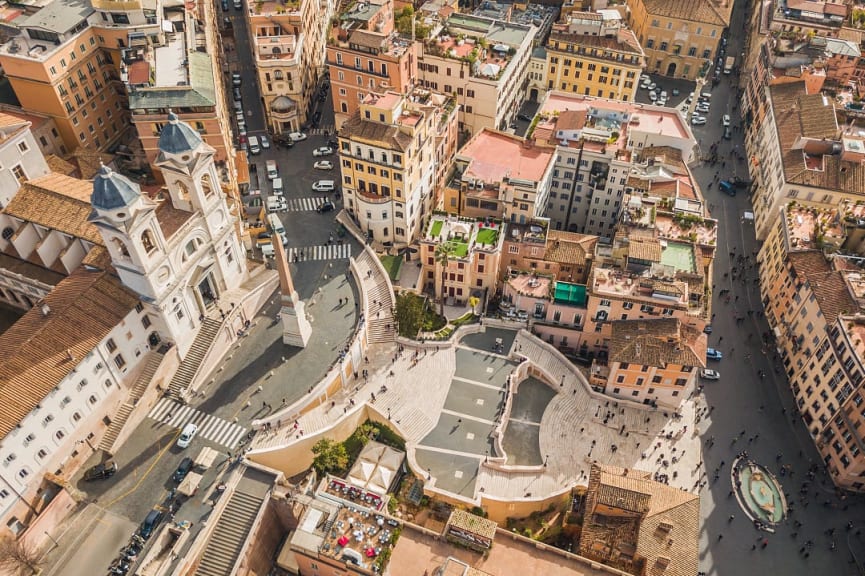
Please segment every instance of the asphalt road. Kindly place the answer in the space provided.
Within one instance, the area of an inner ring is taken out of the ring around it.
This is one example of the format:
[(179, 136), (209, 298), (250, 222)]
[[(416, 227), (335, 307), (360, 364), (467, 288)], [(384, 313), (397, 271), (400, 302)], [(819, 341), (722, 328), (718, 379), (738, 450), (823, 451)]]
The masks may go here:
[[(698, 163), (692, 166), (693, 174), (700, 183), (713, 217), (719, 221), (713, 300), (713, 330), (708, 343), (725, 354), (724, 360), (709, 367), (720, 370), (721, 381), (706, 383), (704, 395), (712, 411), (699, 426), (703, 439), (715, 438), (714, 446), (704, 450), (704, 467), (711, 483), (700, 493), (703, 522), (700, 540), (700, 570), (722, 576), (744, 574), (830, 574), (838, 576), (860, 574), (856, 565), (850, 563), (853, 555), (864, 557), (861, 541), (854, 531), (844, 531), (849, 520), (857, 527), (865, 527), (865, 508), (861, 497), (837, 498), (823, 471), (809, 489), (806, 506), (797, 496), (810, 466), (822, 462), (793, 405), (793, 397), (783, 371), (776, 375), (772, 345), (760, 348), (761, 335), (770, 329), (759, 315), (761, 308), (756, 267), (748, 270), (746, 282), (723, 277), (732, 267), (732, 255), (752, 255), (758, 247), (752, 226), (742, 221), (743, 212), (752, 208), (746, 193), (732, 197), (719, 193), (717, 181), (735, 176), (748, 178), (745, 162), (734, 159), (744, 154), (743, 131), (734, 129), (732, 140), (723, 140), (722, 116), (730, 113), (734, 127), (741, 122), (736, 105), (736, 78), (733, 74), (712, 88), (712, 104), (706, 125), (692, 128), (703, 152), (718, 144), (718, 164)], [(756, 531), (730, 494), (730, 467), (738, 451), (747, 450), (751, 458), (769, 468), (779, 478), (793, 510), (789, 519), (778, 526), (775, 534)], [(730, 29), (742, 30), (744, 5), (738, 1)], [(730, 39), (729, 55), (741, 53), (743, 38), (735, 33)], [(721, 289), (730, 289), (730, 304), (717, 295)], [(780, 475), (780, 465), (791, 465), (793, 474)], [(811, 540), (808, 558), (798, 551)], [(766, 549), (754, 545), (763, 538), (769, 538)], [(719, 481), (711, 482), (715, 468), (719, 470)], [(735, 316), (745, 317), (741, 324), (736, 323)], [(757, 373), (762, 370), (767, 376), (762, 380)], [(825, 533), (834, 527), (835, 536)], [(745, 431), (736, 443), (732, 439)], [(837, 550), (830, 550), (833, 540)]]
[[(190, 403), (198, 410), (248, 429), (250, 422), (298, 399), (325, 374), (353, 331), (357, 320), (356, 308), (347, 302), (356, 300), (353, 286), (346, 278), (349, 252), (354, 257), (363, 248), (347, 235), (339, 258), (308, 259), (291, 265), (295, 288), (305, 302), (313, 329), (312, 339), (304, 352), (282, 346), (278, 299), (274, 296), (255, 320), (249, 334), (228, 354), (214, 380), (203, 387), (204, 395)], [(77, 479), (76, 486), (87, 493), (92, 504), (74, 520), (68, 534), (60, 539), (60, 546), (48, 556), (53, 576), (101, 573), (152, 507), (165, 506), (169, 492), (177, 486), (171, 477), (184, 456), (194, 457), (203, 446), (215, 447), (223, 456), (205, 474), (197, 494), (183, 504), (174, 519), (191, 521), (195, 532), (212, 509), (207, 502), (218, 480), (227, 471), (229, 454), (238, 451), (199, 437), (185, 451), (175, 445), (178, 429), (147, 417), (114, 457), (120, 469), (110, 480), (88, 483)], [(321, 128), (291, 149), (272, 147), (249, 159), (258, 168), (252, 175), (254, 189), (256, 173), (262, 176), (260, 187), (264, 196), (272, 192), (265, 176), (265, 161), (273, 159), (278, 163), (287, 199), (314, 198), (314, 202), (296, 202), (302, 209), (279, 214), (286, 228), (288, 247), (310, 254), (330, 245), (330, 237), (338, 238), (338, 227), (334, 218), (342, 204), (337, 200), (337, 211), (319, 214), (314, 209), (326, 196), (312, 193), (311, 184), (318, 179), (339, 179), (338, 172), (314, 170), (312, 150), (327, 143)], [(231, 8), (225, 13), (233, 22), (234, 43), (228, 54), (229, 66), (224, 76), (229, 96), (232, 92), (231, 73), (238, 70), (242, 76), (241, 90), (249, 135), (264, 135), (266, 128), (254, 70), (249, 62), (237, 60), (239, 55), (252, 53), (242, 13)], [(79, 571), (82, 564), (66, 562), (84, 550), (91, 550), (94, 537), (99, 543), (99, 554), (93, 553), (93, 570)], [(101, 518), (94, 524), (101, 528), (110, 517), (113, 537), (105, 539), (97, 529), (82, 543), (77, 535), (91, 525), (94, 514)], [(323, 109), (321, 126), (333, 125), (330, 101), (315, 104)], [(95, 454), (87, 466), (99, 462), (99, 454)]]

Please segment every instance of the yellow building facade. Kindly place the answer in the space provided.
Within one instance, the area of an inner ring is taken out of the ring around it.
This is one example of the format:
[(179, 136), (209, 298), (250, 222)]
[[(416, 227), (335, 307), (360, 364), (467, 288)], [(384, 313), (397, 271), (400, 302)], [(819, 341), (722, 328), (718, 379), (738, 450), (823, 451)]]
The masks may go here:
[(673, 2), (666, 0), (628, 0), (627, 23), (638, 39), (645, 53), (649, 72), (671, 77), (696, 80), (715, 58), (724, 31), (729, 24), (733, 3), (714, 0), (688, 0)]
[(644, 54), (633, 32), (613, 23), (599, 19), (581, 18), (579, 14), (574, 14), (568, 27), (561, 26), (555, 27), (546, 45), (546, 67), (547, 89), (633, 102), (636, 96), (640, 75), (645, 65)]

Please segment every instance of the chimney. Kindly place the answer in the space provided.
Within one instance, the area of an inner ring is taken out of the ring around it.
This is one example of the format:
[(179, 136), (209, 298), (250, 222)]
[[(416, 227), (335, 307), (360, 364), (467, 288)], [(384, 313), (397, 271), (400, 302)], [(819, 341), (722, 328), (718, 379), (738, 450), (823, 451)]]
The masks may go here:
[(51, 311), (50, 306), (46, 303), (42, 303), (41, 308), (42, 316), (47, 317)]
[(75, 357), (72, 353), (71, 349), (67, 349), (66, 352), (69, 361), (75, 361)]

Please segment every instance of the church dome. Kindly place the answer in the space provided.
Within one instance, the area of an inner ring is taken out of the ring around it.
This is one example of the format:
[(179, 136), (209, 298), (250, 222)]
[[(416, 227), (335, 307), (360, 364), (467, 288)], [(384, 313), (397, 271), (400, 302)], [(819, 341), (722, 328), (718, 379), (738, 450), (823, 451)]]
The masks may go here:
[(159, 150), (171, 154), (179, 154), (194, 150), (203, 142), (198, 132), (193, 129), (190, 125), (180, 120), (175, 113), (169, 110), (168, 119), (168, 124), (162, 129), (158, 144)]
[(134, 202), (140, 195), (140, 186), (124, 176), (115, 172), (108, 167), (103, 165), (94, 179), (91, 203), (94, 208), (105, 210), (112, 210), (128, 206)]
[(284, 96), (279, 96), (272, 101), (271, 106), (272, 111), (278, 113), (287, 113), (296, 108), (296, 104), (290, 97)]

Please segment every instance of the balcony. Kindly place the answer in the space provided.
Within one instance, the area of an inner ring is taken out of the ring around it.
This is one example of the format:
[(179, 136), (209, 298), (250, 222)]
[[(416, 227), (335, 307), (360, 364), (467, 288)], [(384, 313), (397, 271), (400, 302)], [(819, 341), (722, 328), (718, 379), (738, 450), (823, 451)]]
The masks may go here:
[(295, 35), (283, 35), (281, 36), (257, 36), (255, 40), (256, 48), (256, 55), (259, 61), (276, 60), (289, 60), (296, 59), (298, 40)]

